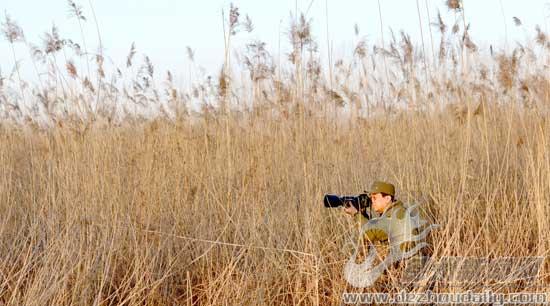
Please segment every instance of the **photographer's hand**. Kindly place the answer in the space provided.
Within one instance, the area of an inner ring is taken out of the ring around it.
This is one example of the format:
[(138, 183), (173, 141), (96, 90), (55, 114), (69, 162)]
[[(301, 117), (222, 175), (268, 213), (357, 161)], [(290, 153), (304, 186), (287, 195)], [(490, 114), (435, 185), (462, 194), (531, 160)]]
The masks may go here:
[(354, 206), (350, 205), (346, 205), (345, 207), (344, 205), (344, 211), (345, 213), (353, 216), (357, 214), (358, 212), (358, 211)]

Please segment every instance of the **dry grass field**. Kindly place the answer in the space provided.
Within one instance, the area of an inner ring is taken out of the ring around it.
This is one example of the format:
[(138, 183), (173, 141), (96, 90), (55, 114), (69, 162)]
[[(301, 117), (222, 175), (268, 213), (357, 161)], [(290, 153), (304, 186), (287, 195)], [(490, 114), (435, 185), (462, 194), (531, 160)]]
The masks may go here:
[[(25, 83), (15, 74), (2, 79), (0, 90), (0, 165), (0, 305), (339, 305), (344, 292), (399, 291), (398, 276), (390, 277), (366, 290), (352, 289), (343, 278), (343, 266), (351, 254), (346, 245), (356, 234), (353, 221), (339, 210), (323, 208), (323, 193), (358, 194), (377, 178), (394, 182), (400, 199), (419, 202), (441, 227), (432, 233), (433, 259), (448, 256), (483, 257), (547, 256), (534, 284), (520, 283), (516, 291), (547, 292), (550, 285), (550, 79), (550, 44), (539, 28), (532, 41), (509, 52), (481, 53), (459, 23), (455, 34), (440, 24), (442, 43), (434, 58), (422, 57), (406, 35), (374, 53), (361, 40), (352, 56), (336, 62), (329, 72), (319, 64), (318, 53), (308, 50), (307, 21), (298, 19), (290, 27), (294, 49), (289, 63), (278, 67), (257, 42), (247, 48), (248, 72), (239, 80), (225, 67), (217, 79), (198, 80), (196, 86), (187, 90), (173, 87), (170, 73), (164, 81), (148, 59), (136, 75), (113, 70), (113, 82), (100, 54), (90, 56), (91, 74), (87, 75), (55, 52), (72, 47), (52, 34), (49, 49), (38, 50), (38, 64), (58, 62), (49, 75), (35, 86)], [(429, 287), (437, 292), (489, 289), (507, 293), (507, 283), (494, 283), (481, 275), (479, 283), (451, 289), (431, 280), (410, 290), (420, 292)], [(13, 20), (4, 20), (4, 34), (13, 44), (24, 43)], [(232, 28), (242, 24), (228, 18), (227, 48)], [(126, 65), (131, 68), (135, 51), (133, 47)], [(150, 108), (160, 115), (147, 115)]]

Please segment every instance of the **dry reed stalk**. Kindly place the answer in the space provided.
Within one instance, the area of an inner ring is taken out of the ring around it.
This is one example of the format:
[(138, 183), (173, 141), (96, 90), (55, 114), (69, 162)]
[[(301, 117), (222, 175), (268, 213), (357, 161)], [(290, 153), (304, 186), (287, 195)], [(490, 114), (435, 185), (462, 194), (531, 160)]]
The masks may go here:
[[(351, 251), (345, 246), (356, 235), (353, 221), (336, 211), (324, 210), (319, 202), (323, 192), (358, 193), (373, 179), (385, 179), (397, 183), (400, 198), (420, 202), (441, 227), (431, 238), (434, 260), (446, 257), (548, 256), (548, 242), (549, 144), (550, 123), (547, 119), (550, 90), (547, 71), (542, 69), (548, 58), (547, 34), (536, 28), (537, 58), (530, 58), (531, 49), (520, 46), (511, 56), (506, 52), (493, 59), (476, 51), (469, 74), (458, 71), (457, 51), (467, 44), (468, 26), (457, 45), (446, 38), (447, 26), (439, 14), (437, 26), (442, 35), (440, 57), (428, 84), (420, 87), (419, 59), (414, 55), (413, 43), (405, 32), (386, 49), (385, 43), (370, 53), (365, 42), (356, 44), (353, 58), (341, 58), (334, 63), (333, 84), (323, 78), (309, 20), (295, 12), (292, 24), (293, 64), (278, 60), (276, 76), (269, 68), (270, 57), (261, 42), (253, 42), (245, 55), (251, 75), (226, 79), (230, 61), (222, 69), (219, 79), (193, 80), (193, 88), (177, 88), (171, 71), (160, 89), (155, 82), (155, 67), (147, 56), (141, 66), (133, 68), (136, 49), (133, 43), (124, 70), (110, 70), (101, 53), (95, 58), (100, 81), (95, 87), (88, 75), (67, 83), (65, 77), (80, 78), (70, 58), (79, 52), (79, 47), (52, 28), (42, 47), (30, 50), (48, 72), (31, 111), (8, 94), (17, 91), (17, 78), (12, 75), (0, 76), (0, 164), (0, 214), (0, 301), (8, 305), (32, 304), (188, 304), (295, 304), (324, 305), (341, 303), (341, 293), (350, 290), (341, 270)], [(240, 23), (232, 6), (225, 37), (227, 57), (236, 24), (251, 30), (251, 21)], [(399, 291), (399, 271), (389, 271), (390, 278), (377, 284), (372, 290)], [(483, 276), (473, 289), (507, 290)], [(534, 283), (538, 286), (548, 286), (548, 263)], [(450, 290), (427, 278), (422, 286), (441, 292)], [(257, 107), (249, 110), (233, 100), (247, 100), (252, 93)], [(177, 106), (190, 101), (185, 116), (176, 116)], [(65, 70), (57, 69), (57, 54), (64, 56)], [(522, 292), (533, 290), (524, 284), (509, 282)], [(382, 100), (387, 103), (381, 112), (370, 105)], [(449, 108), (436, 109), (426, 101), (437, 101)], [(461, 9), (460, 1), (447, 1), (451, 9)], [(384, 35), (381, 7), (379, 3), (380, 31)], [(229, 102), (224, 109), (219, 102), (226, 98)], [(336, 111), (326, 113), (329, 102)], [(101, 89), (101, 103), (94, 104)], [(150, 116), (155, 110), (164, 115)], [(190, 62), (195, 52), (188, 51)]]

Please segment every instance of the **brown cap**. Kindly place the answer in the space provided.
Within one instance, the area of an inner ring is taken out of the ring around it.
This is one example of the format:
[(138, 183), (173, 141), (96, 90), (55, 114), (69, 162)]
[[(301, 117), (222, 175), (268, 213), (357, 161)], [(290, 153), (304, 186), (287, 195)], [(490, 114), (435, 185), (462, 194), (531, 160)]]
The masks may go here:
[(368, 191), (369, 194), (376, 193), (382, 193), (388, 195), (395, 196), (395, 189), (394, 185), (386, 182), (378, 181), (376, 181), (372, 183), (371, 187)]

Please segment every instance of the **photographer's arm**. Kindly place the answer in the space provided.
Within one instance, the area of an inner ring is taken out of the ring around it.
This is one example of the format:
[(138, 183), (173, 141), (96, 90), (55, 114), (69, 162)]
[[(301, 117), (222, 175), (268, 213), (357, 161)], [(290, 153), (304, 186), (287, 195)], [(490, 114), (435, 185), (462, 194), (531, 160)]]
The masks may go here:
[[(388, 237), (386, 233), (382, 230), (378, 228), (369, 228), (368, 225), (364, 233), (364, 236), (365, 240), (370, 240), (371, 242), (380, 241), (384, 241), (388, 239)], [(359, 228), (361, 229), (369, 220), (363, 215), (356, 210), (353, 216)], [(345, 209), (346, 213), (349, 213), (346, 211)], [(354, 209), (356, 208), (351, 207)]]

